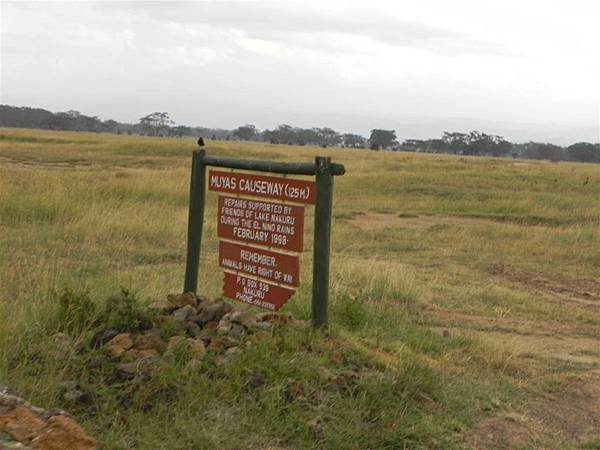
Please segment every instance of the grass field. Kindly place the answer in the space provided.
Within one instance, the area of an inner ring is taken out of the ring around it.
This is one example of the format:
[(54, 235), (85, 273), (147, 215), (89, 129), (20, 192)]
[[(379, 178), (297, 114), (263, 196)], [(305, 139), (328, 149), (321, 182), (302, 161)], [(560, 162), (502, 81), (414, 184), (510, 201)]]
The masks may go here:
[[(71, 356), (60, 364), (49, 356), (58, 293), (66, 287), (88, 295), (97, 304), (123, 286), (147, 303), (181, 289), (183, 280), (190, 164), (194, 140), (9, 129), (0, 129), (0, 384), (8, 384), (41, 406), (69, 408), (105, 448), (264, 448), (386, 448), (600, 448), (600, 165), (286, 146), (240, 142), (209, 142), (206, 148), (210, 154), (288, 161), (310, 161), (316, 155), (328, 155), (346, 166), (347, 174), (335, 179), (330, 332), (328, 336), (302, 327), (274, 333), (273, 338), (227, 360), (209, 360), (193, 374), (170, 370), (146, 383), (126, 405), (118, 399), (127, 386), (109, 387), (83, 367), (79, 347), (92, 330), (70, 333)], [(219, 296), (223, 277), (217, 267), (216, 194), (208, 194), (199, 290), (211, 296)], [(307, 208), (306, 247), (302, 259), (302, 287), (284, 309), (301, 319), (309, 319), (311, 258), (312, 208)], [(93, 406), (62, 405), (56, 383), (75, 378), (98, 393)], [(353, 381), (340, 390), (325, 390), (319, 376), (324, 370), (342, 374), (352, 368)], [(291, 381), (303, 382), (304, 394), (292, 403), (280, 394)], [(262, 387), (249, 392), (246, 378), (259, 372), (266, 381)]]

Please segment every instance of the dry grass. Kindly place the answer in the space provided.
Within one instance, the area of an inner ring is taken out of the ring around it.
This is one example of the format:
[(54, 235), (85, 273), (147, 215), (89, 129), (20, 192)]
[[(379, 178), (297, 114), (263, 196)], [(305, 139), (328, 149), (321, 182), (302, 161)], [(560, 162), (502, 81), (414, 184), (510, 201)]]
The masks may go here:
[[(488, 390), (510, 392), (518, 385), (535, 391), (539, 377), (549, 373), (570, 374), (600, 367), (600, 354), (591, 351), (600, 332), (600, 303), (582, 297), (577, 289), (549, 289), (535, 278), (554, 279), (572, 287), (581, 279), (587, 287), (600, 280), (600, 171), (598, 165), (484, 158), (279, 146), (258, 143), (208, 142), (208, 153), (251, 158), (305, 161), (323, 153), (346, 165), (347, 174), (335, 180), (332, 280), (332, 321), (350, 340), (392, 363), (410, 355), (452, 375), (456, 372), (484, 378)], [(50, 292), (68, 286), (92, 292), (97, 299), (124, 285), (146, 299), (155, 299), (182, 287), (190, 161), (194, 143), (188, 140), (7, 129), (0, 129), (0, 318), (0, 377), (14, 382), (15, 374), (6, 363), (13, 347), (20, 347), (19, 331), (42, 321), (52, 306)], [(212, 296), (220, 294), (222, 279), (216, 265), (215, 194), (209, 193), (201, 268), (201, 289)], [(302, 286), (287, 308), (304, 319), (309, 315), (311, 244), (309, 238), (302, 259)], [(532, 343), (536, 337), (556, 333), (552, 355)], [(502, 276), (489, 269), (499, 264), (528, 276)], [(588, 352), (584, 363), (573, 365), (578, 339)], [(42, 396), (42, 383), (29, 381), (22, 383), (34, 395)], [(443, 329), (449, 329), (453, 340), (449, 347), (437, 340)], [(307, 208), (307, 237), (312, 234), (312, 208)], [(106, 441), (123, 443), (120, 431)], [(500, 333), (510, 337), (500, 345)]]

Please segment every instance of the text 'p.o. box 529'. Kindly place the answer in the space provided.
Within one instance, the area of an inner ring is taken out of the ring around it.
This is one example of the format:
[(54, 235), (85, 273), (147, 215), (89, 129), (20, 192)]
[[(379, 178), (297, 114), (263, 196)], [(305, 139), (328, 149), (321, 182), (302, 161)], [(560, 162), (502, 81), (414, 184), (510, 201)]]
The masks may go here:
[(225, 271), (223, 293), (227, 297), (271, 310), (277, 310), (286, 303), (299, 285), (299, 252), (303, 252), (304, 220), (304, 204), (314, 204), (316, 196), (314, 181), (211, 170), (209, 174), (208, 189), (230, 195), (220, 195), (218, 200), (217, 231), (219, 239), (219, 264)]

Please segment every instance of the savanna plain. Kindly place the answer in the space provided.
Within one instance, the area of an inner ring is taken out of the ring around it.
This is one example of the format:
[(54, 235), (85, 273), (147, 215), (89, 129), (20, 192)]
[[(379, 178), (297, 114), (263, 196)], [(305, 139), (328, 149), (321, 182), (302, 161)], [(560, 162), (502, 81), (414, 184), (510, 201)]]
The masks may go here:
[[(179, 361), (161, 366), (150, 377), (114, 382), (109, 367), (92, 371), (88, 363), (96, 354), (87, 344), (106, 316), (105, 299), (124, 288), (135, 301), (133, 315), (144, 314), (145, 306), (183, 288), (191, 153), (197, 148), (194, 140), (0, 128), (0, 381), (43, 408), (67, 408), (104, 449), (272, 449), (529, 448), (600, 449), (600, 166), (592, 164), (273, 145), (262, 143), (208, 141), (208, 154), (283, 161), (311, 161), (320, 154), (346, 165), (347, 174), (335, 178), (331, 272), (330, 328), (316, 333), (309, 325), (275, 327), (268, 336), (231, 355), (208, 354), (194, 370)], [(220, 296), (223, 278), (217, 265), (216, 194), (208, 192), (199, 291), (211, 297)], [(310, 319), (313, 207), (307, 207), (301, 288), (283, 310), (302, 320)], [(60, 394), (60, 382), (74, 379), (92, 395), (85, 404), (67, 404)], [(54, 337), (67, 335), (66, 350), (57, 358)]]

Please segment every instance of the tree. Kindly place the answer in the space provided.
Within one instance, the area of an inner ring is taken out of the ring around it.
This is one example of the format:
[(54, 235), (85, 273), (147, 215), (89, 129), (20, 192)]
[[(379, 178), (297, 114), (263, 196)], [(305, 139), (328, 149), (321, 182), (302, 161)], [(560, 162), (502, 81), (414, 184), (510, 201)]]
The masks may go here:
[(170, 131), (172, 136), (182, 137), (185, 136), (191, 136), (193, 135), (191, 127), (182, 125), (178, 125), (180, 126), (171, 127)]
[(466, 148), (464, 153), (472, 155), (486, 154), (496, 156), (504, 155), (509, 153), (512, 147), (511, 143), (507, 141), (501, 136), (495, 135), (491, 135), (478, 131), (471, 131), (466, 137)]
[(397, 143), (395, 130), (372, 129), (368, 141), (371, 149), (376, 150), (388, 148)]
[(455, 153), (459, 152), (463, 152), (466, 150), (468, 143), (467, 139), (467, 135), (463, 133), (453, 132), (444, 132), (442, 138), (442, 139), (450, 150)]
[(342, 135), (342, 142), (344, 147), (355, 148), (366, 148), (367, 140), (362, 136), (355, 134), (347, 133)]
[(429, 139), (427, 143), (427, 147), (433, 152), (443, 152), (447, 150), (447, 146), (446, 142), (442, 139)]
[(571, 159), (582, 162), (600, 162), (600, 144), (593, 144), (585, 142), (579, 142), (568, 147), (567, 151)]
[(471, 131), (466, 137), (466, 146), (465, 153), (471, 155), (478, 155), (482, 153), (488, 153), (491, 151), (492, 143), (492, 137), (482, 132), (476, 131)]
[(47, 128), (46, 122), (54, 118), (54, 114), (51, 112), (43, 109), (24, 107), (17, 107), (6, 105), (0, 105), (0, 126), (7, 127), (41, 128)]
[(168, 112), (155, 112), (141, 118), (139, 122), (141, 126), (147, 133), (152, 135), (157, 136), (163, 131), (168, 130), (169, 126), (175, 123), (170, 119)]
[(313, 128), (317, 138), (319, 145), (326, 146), (335, 146), (340, 144), (342, 139), (340, 134), (330, 128), (327, 127), (323, 128)]
[(233, 131), (233, 136), (237, 137), (242, 140), (252, 140), (257, 137), (258, 133), (257, 127), (251, 124), (247, 124), (239, 127)]
[(564, 160), (568, 159), (568, 155), (565, 150), (565, 149), (559, 146), (548, 143), (533, 143), (526, 149), (525, 155), (534, 159), (544, 159), (554, 161), (560, 160)]
[(70, 130), (72, 121), (65, 113), (57, 113), (42, 122), (41, 126), (48, 129), (55, 130)]
[(280, 124), (276, 129), (272, 130), (265, 130), (263, 133), (263, 137), (273, 143), (292, 144), (297, 141), (297, 134), (293, 126), (286, 124)]
[(102, 124), (102, 130), (107, 132), (116, 133), (120, 131), (119, 127), (119, 123), (114, 120), (110, 119), (105, 121)]

